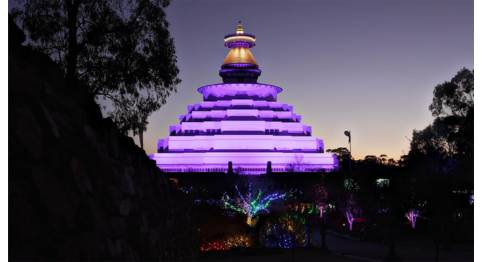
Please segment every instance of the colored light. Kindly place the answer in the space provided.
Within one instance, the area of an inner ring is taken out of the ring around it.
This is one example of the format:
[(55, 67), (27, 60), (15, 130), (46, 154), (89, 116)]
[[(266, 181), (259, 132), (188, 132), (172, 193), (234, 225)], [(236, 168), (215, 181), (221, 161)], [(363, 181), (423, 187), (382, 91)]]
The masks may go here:
[(242, 41), (251, 42), (255, 42), (256, 39), (252, 37), (248, 36), (232, 36), (224, 39), (225, 42), (228, 43), (226, 42)]
[(351, 210), (346, 210), (345, 212), (345, 216), (349, 226), (349, 231), (352, 231), (353, 227), (354, 218), (352, 213)]
[(246, 194), (241, 194), (241, 193), (236, 185), (235, 188), (237, 195), (236, 199), (231, 198), (226, 192), (223, 196), (222, 199), (225, 208), (239, 213), (247, 215), (247, 221), (246, 221), (249, 226), (254, 226), (256, 223), (256, 215), (263, 213), (268, 213), (270, 205), (275, 201), (284, 199), (287, 195), (284, 193), (278, 193), (266, 194), (258, 189), (256, 193), (252, 192), (251, 184), (248, 186), (248, 190)]
[(411, 225), (412, 229), (415, 229), (418, 216), (419, 217), (420, 217), (420, 213), (419, 211), (415, 209), (410, 209), (405, 215), (405, 216), (409, 221)]
[(258, 175), (267, 173), (267, 167), (270, 162), (270, 172), (311, 172), (332, 171), (338, 167), (338, 160), (333, 153), (324, 153), (324, 145), (322, 140), (311, 136), (312, 132), (311, 127), (301, 123), (301, 117), (293, 112), (293, 106), (277, 102), (277, 96), (283, 89), (274, 85), (257, 83), (257, 78), (261, 73), (249, 48), (254, 46), (255, 37), (245, 33), (240, 24), (236, 33), (225, 36), (226, 45), (230, 50), (219, 73), (225, 83), (202, 86), (198, 90), (203, 96), (203, 102), (188, 106), (186, 114), (179, 117), (180, 123), (169, 128), (169, 137), (158, 141), (158, 153), (151, 156), (162, 171), (167, 172), (228, 172), (228, 163), (232, 163), (233, 170), (238, 174), (249, 175)]
[(286, 213), (280, 217), (269, 219), (263, 226), (260, 231), (260, 239), (262, 243), (265, 247), (272, 248), (284, 248), (305, 247), (308, 242), (309, 233), (307, 231), (305, 218), (303, 216), (293, 213)]
[(378, 188), (384, 188), (389, 186), (390, 179), (389, 181), (389, 179), (381, 178), (380, 179), (376, 179), (376, 181), (375, 182)]
[(252, 241), (251, 237), (245, 234), (236, 234), (227, 237), (223, 239), (206, 242), (202, 242), (200, 246), (200, 251), (202, 252), (213, 251), (220, 251), (229, 250), (233, 248), (240, 247), (251, 247), (252, 245)]

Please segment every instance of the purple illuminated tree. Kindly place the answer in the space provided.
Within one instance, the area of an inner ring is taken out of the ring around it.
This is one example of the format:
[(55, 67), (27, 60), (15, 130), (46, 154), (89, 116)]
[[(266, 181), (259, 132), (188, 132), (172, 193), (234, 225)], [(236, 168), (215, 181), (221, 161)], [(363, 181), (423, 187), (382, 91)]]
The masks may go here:
[(363, 213), (360, 205), (357, 200), (356, 202), (355, 196), (353, 192), (349, 192), (347, 193), (347, 197), (345, 200), (345, 205), (342, 210), (344, 211), (344, 214), (348, 224), (348, 227), (349, 231), (353, 231), (353, 224), (355, 221), (355, 217), (360, 217)]
[(355, 192), (359, 190), (360, 189), (356, 181), (352, 179), (345, 179), (344, 182), (345, 193), (346, 195), (344, 210), (344, 214), (348, 224), (349, 230), (350, 231), (352, 231), (353, 227), (354, 217), (356, 215), (360, 215), (361, 211), (357, 203), (357, 201), (355, 201)]
[(347, 220), (350, 232), (351, 230), (352, 232), (353, 226), (354, 218), (352, 213), (351, 210), (347, 209), (345, 212), (345, 216)]
[(418, 210), (414, 209), (410, 209), (405, 215), (406, 218), (410, 221), (412, 229), (415, 229), (417, 218), (420, 217), (420, 212)]
[(261, 213), (267, 213), (270, 211), (268, 209), (274, 201), (285, 199), (287, 195), (284, 193), (275, 193), (267, 194), (258, 189), (256, 194), (252, 188), (249, 184), (247, 194), (242, 194), (239, 190), (237, 186), (235, 186), (237, 197), (232, 199), (226, 192), (222, 198), (223, 204), (225, 208), (246, 215), (247, 219), (246, 223), (250, 226), (254, 226), (256, 223), (256, 216)]

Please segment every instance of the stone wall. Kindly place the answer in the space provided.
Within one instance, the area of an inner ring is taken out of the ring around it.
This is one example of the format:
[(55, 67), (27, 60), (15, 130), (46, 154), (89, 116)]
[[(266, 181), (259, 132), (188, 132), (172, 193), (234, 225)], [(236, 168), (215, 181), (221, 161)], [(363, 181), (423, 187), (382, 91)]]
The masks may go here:
[(111, 121), (103, 118), (93, 99), (82, 89), (76, 90), (65, 86), (62, 72), (48, 57), (21, 45), (25, 37), (17, 27), (10, 23), (9, 28), (9, 163), (9, 255), (11, 260), (83, 260), (164, 261), (189, 260), (195, 257), (198, 249), (196, 224), (193, 219), (191, 202), (160, 173), (153, 161), (149, 160), (144, 151), (137, 147), (132, 139), (119, 133)]

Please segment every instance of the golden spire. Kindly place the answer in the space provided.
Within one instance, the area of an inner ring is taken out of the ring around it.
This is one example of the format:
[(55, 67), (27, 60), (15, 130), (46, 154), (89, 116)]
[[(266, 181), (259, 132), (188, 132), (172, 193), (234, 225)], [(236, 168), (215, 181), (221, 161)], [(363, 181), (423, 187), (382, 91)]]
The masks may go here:
[(238, 21), (238, 23), (236, 27), (236, 33), (237, 35), (242, 34), (244, 34), (244, 29), (242, 24), (241, 21)]
[(251, 35), (245, 34), (243, 25), (242, 25), (241, 21), (238, 21), (235, 34), (231, 34), (226, 36), (224, 40), (226, 46), (230, 49), (227, 55), (224, 60), (223, 64), (250, 64), (257, 65), (256, 61), (253, 55), (250, 50), (251, 47), (254, 46), (255, 38)]

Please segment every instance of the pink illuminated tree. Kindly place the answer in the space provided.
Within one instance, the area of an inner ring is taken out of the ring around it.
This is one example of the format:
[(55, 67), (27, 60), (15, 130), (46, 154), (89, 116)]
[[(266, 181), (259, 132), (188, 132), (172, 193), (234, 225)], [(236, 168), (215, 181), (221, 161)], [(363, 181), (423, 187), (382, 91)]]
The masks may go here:
[(320, 183), (321, 184), (315, 184), (313, 188), (313, 196), (316, 207), (320, 213), (319, 215), (320, 219), (323, 218), (323, 215), (327, 208), (328, 202), (328, 192), (326, 189), (324, 184)]
[(410, 209), (405, 215), (405, 216), (409, 221), (411, 224), (412, 229), (415, 229), (416, 225), (417, 218), (420, 217), (420, 212), (418, 210), (414, 209)]
[(325, 250), (327, 249), (326, 244), (326, 220), (325, 213), (332, 207), (329, 203), (329, 195), (326, 187), (324, 183), (313, 184), (312, 197), (314, 201), (315, 207), (318, 209), (320, 222), (319, 227), (321, 239), (321, 248)]
[(323, 219), (323, 215), (325, 210), (325, 205), (323, 204), (318, 204), (317, 207), (319, 211), (319, 218), (322, 219)]

